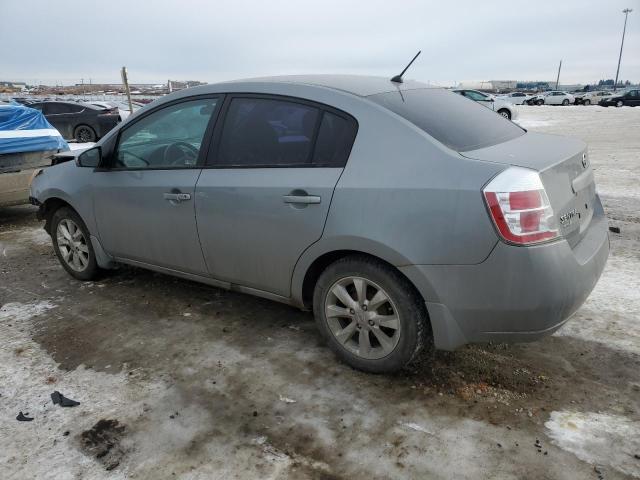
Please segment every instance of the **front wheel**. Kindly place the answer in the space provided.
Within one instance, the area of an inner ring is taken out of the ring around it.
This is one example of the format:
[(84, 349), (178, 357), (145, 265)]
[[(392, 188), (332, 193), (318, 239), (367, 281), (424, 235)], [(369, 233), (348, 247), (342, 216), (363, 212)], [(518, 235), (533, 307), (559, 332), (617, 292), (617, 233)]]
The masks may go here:
[(70, 208), (62, 207), (54, 212), (51, 221), (51, 234), (55, 252), (61, 264), (70, 275), (79, 280), (85, 281), (94, 279), (99, 272), (94, 251), (90, 239), (90, 235), (86, 226), (78, 214)]
[(344, 362), (357, 369), (373, 373), (395, 372), (410, 362), (422, 348), (426, 340), (428, 324), (426, 306), (409, 281), (392, 267), (365, 256), (350, 256), (334, 262), (320, 275), (314, 291), (314, 314), (319, 330), (331, 348)]
[(540, 106), (544, 104), (544, 100), (537, 100), (536, 103), (536, 105)]
[(499, 114), (507, 119), (511, 120), (511, 114), (509, 110), (505, 109), (501, 109), (497, 111)]
[(562, 102), (562, 105), (565, 106), (569, 105), (569, 101), (568, 99), (564, 99)]
[(589, 106), (591, 103), (592, 102), (588, 99), (585, 99), (583, 102), (583, 103), (585, 106)]
[(619, 100), (616, 103), (616, 107), (622, 107), (623, 105), (623, 101)]

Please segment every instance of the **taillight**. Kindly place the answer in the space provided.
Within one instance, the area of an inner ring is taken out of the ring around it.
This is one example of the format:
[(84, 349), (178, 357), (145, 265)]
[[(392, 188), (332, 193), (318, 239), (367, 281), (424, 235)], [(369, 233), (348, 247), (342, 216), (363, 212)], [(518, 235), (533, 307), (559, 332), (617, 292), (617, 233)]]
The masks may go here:
[(511, 167), (498, 175), (482, 190), (491, 216), (500, 234), (506, 241), (520, 245), (528, 245), (550, 240), (559, 236), (556, 219), (540, 177), (536, 171), (517, 167)]

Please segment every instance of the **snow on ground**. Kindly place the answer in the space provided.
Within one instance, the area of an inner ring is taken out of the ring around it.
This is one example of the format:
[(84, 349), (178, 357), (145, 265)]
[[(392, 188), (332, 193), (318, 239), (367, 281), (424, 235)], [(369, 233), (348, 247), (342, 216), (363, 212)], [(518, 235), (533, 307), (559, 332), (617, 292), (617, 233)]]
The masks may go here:
[(564, 449), (570, 451), (583, 461), (599, 465), (606, 465), (628, 475), (640, 478), (640, 464), (636, 456), (640, 450), (640, 421), (632, 421), (625, 417), (617, 415), (588, 412), (584, 413), (572, 411), (553, 411), (545, 426), (548, 430), (548, 434), (554, 443)]
[(68, 144), (71, 151), (79, 150), (83, 150), (89, 148), (94, 145), (96, 144), (92, 142), (82, 143), (69, 142)]

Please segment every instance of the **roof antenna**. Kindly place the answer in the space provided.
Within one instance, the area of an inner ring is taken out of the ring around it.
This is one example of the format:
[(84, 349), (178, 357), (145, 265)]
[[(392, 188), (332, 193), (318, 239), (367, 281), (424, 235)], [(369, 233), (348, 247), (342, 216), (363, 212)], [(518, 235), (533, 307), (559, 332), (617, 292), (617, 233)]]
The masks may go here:
[(413, 58), (400, 74), (395, 76), (391, 79), (392, 82), (399, 83), (403, 83), (402, 77), (408, 69), (416, 59), (421, 53), (421, 51), (419, 51)]

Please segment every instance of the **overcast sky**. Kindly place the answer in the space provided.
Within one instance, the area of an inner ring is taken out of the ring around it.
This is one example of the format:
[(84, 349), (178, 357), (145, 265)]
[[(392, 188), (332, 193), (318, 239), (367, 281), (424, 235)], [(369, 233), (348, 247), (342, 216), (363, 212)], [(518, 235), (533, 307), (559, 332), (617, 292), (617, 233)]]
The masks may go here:
[(307, 73), (350, 73), (392, 76), (400, 71), (418, 49), (423, 52), (406, 77), (446, 85), (465, 80), (517, 79), (522, 80), (555, 80), (559, 59), (563, 59), (561, 83), (585, 83), (615, 77), (624, 17), (621, 10), (627, 6), (635, 10), (629, 16), (620, 79), (640, 82), (640, 0), (607, 0), (599, 3), (581, 0), (491, 1), (465, 1), (285, 0), (145, 0), (0, 0), (0, 80), (72, 84), (81, 82), (119, 82), (119, 68), (126, 64), (132, 83), (161, 83), (167, 80), (198, 80), (210, 82), (261, 75)]

